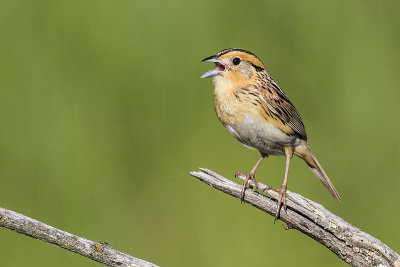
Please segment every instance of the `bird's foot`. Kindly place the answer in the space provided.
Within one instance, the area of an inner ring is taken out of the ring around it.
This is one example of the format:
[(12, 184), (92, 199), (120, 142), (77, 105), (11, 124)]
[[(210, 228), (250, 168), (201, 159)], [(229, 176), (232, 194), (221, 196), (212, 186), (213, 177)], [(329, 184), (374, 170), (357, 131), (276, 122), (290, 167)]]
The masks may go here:
[(286, 199), (286, 194), (287, 186), (283, 184), (279, 187), (281, 188), (273, 190), (279, 193), (278, 202), (274, 222), (274, 224), (280, 215), (280, 212), (283, 204), (285, 211), (287, 210)]
[(235, 175), (235, 177), (240, 177), (238, 176), (246, 177), (242, 187), (240, 199), (242, 204), (244, 202), (244, 198), (246, 186), (249, 180), (253, 181), (256, 186), (257, 187), (258, 187), (258, 183), (255, 179), (255, 177), (253, 173), (247, 174), (243, 172), (237, 172)]

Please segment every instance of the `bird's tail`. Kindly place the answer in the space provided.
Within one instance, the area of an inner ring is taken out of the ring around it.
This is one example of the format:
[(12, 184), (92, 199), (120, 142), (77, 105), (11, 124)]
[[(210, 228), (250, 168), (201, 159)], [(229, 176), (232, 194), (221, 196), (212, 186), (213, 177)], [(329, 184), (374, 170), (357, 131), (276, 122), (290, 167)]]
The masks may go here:
[(301, 144), (300, 145), (295, 147), (294, 151), (294, 155), (295, 154), (301, 158), (308, 164), (310, 168), (323, 184), (325, 187), (332, 195), (337, 201), (341, 202), (341, 198), (327, 175), (312, 152), (307, 142), (303, 140)]

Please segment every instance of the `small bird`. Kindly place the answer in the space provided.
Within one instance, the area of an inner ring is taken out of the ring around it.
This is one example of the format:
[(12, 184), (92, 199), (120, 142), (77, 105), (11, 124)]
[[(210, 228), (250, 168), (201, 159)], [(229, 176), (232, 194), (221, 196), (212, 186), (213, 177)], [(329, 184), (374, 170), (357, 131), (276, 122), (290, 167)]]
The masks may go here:
[(286, 157), (286, 168), (283, 182), (280, 188), (276, 190), (279, 194), (275, 220), (279, 217), (282, 204), (286, 210), (286, 195), (289, 166), (293, 154), (303, 159), (331, 194), (340, 202), (341, 198), (323, 169), (312, 152), (307, 142), (307, 136), (303, 122), (298, 112), (287, 96), (275, 81), (260, 59), (255, 54), (242, 49), (228, 48), (202, 60), (202, 62), (215, 62), (215, 69), (209, 71), (200, 77), (203, 78), (213, 77), (214, 89), (214, 108), (219, 119), (230, 133), (245, 146), (257, 149), (262, 155), (248, 175), (238, 171), (235, 176), (245, 175), (246, 179), (243, 184), (241, 194), (241, 201), (243, 201), (247, 183), (250, 179), (257, 185), (254, 174), (264, 158), (273, 155)]

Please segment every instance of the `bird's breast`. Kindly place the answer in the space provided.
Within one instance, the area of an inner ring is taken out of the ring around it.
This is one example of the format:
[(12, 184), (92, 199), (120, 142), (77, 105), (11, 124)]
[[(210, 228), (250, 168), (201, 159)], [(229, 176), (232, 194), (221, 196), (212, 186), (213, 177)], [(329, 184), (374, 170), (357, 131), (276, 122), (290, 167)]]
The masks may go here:
[(233, 125), (237, 123), (241, 116), (240, 105), (239, 100), (235, 97), (234, 93), (235, 89), (229, 81), (229, 80), (219, 77), (213, 80), (215, 85), (214, 92), (214, 107), (217, 115), (221, 122), (225, 125)]
[(285, 133), (276, 127), (273, 123), (269, 122), (260, 114), (260, 110), (251, 103), (235, 96), (235, 89), (229, 86), (221, 86), (221, 82), (216, 84), (214, 80), (215, 85), (214, 96), (214, 106), (217, 116), (230, 133), (238, 140), (246, 146), (253, 147), (259, 150), (262, 154), (275, 155), (284, 155), (284, 146), (288, 145), (292, 145), (296, 143), (296, 137)]

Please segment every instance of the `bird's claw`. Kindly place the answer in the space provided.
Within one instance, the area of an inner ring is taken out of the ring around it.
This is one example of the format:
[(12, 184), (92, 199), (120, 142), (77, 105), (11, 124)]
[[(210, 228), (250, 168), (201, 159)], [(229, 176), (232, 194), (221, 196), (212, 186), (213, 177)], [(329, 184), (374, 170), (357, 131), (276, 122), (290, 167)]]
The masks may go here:
[(255, 179), (255, 177), (253, 173), (247, 174), (243, 172), (237, 172), (235, 175), (235, 177), (245, 177), (245, 180), (243, 184), (240, 196), (241, 203), (245, 202), (244, 201), (245, 192), (246, 186), (249, 180), (253, 181), (256, 186), (257, 187), (258, 187), (258, 183)]
[(280, 188), (276, 190), (279, 194), (278, 201), (274, 222), (274, 224), (280, 215), (280, 212), (283, 204), (283, 206), (285, 211), (287, 210), (286, 199), (286, 194), (287, 186), (283, 184), (282, 184)]

